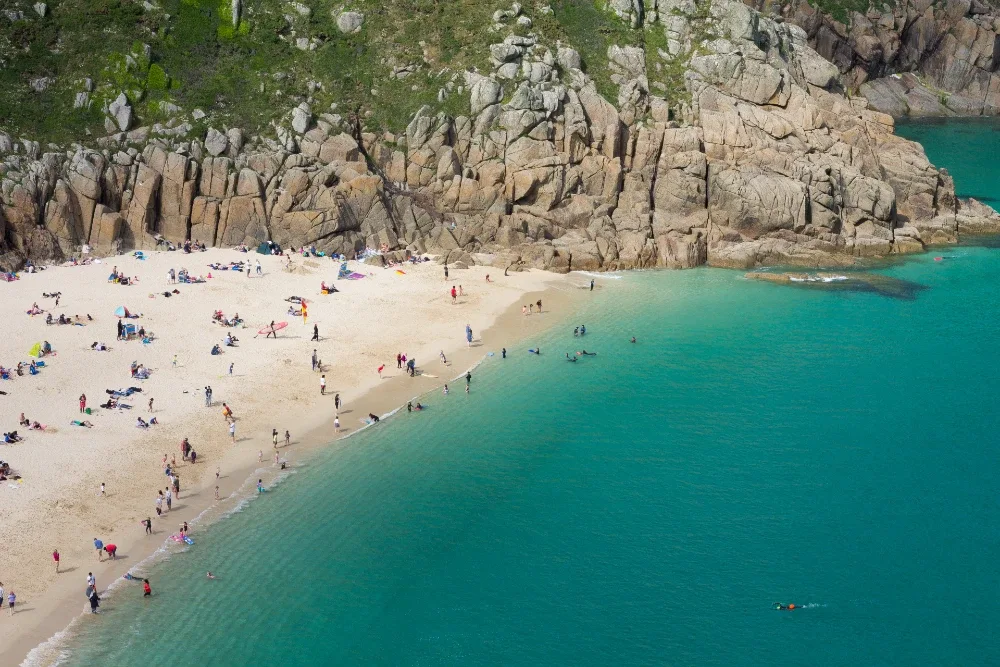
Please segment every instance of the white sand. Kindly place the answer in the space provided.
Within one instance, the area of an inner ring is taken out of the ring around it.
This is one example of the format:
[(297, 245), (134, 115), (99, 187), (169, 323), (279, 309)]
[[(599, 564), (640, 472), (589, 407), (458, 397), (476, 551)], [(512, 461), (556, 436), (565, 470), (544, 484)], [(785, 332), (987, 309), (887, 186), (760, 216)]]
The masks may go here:
[[(461, 372), (459, 366), (513, 339), (486, 340), (481, 348), (466, 349), (464, 327), (470, 323), (476, 338), (506, 310), (519, 311), (521, 296), (552, 285), (566, 287), (583, 279), (532, 271), (504, 277), (501, 269), (482, 267), (453, 271), (447, 284), (437, 263), (401, 266), (406, 275), (351, 262), (352, 269), (371, 275), (358, 281), (336, 280), (338, 264), (328, 259), (293, 257), (291, 271), (285, 270), (285, 259), (223, 249), (187, 255), (180, 252), (150, 253), (144, 262), (130, 256), (111, 257), (98, 265), (50, 268), (0, 286), (0, 316), (7, 326), (0, 344), (0, 366), (9, 367), (28, 360), (32, 344), (47, 339), (55, 351), (40, 374), (0, 382), (0, 431), (17, 430), (25, 442), (0, 445), (0, 459), (9, 462), (22, 481), (0, 483), (0, 580), (7, 591), (16, 591), (22, 612), (0, 616), (5, 642), (0, 654), (14, 664), (28, 649), (64, 626), (83, 606), (65, 598), (80, 591), (88, 570), (112, 575), (150, 553), (182, 521), (213, 500), (216, 466), (221, 467), (223, 496), (243, 482), (262, 449), (265, 463), (272, 461), (271, 429), (290, 430), (294, 449), (309, 439), (332, 439), (333, 394), (339, 392), (349, 412), (339, 416), (344, 429), (357, 429), (360, 419)], [(164, 453), (177, 459), (182, 491), (172, 513), (156, 518), (155, 492), (168, 484), (160, 466)], [(122, 305), (143, 317), (132, 321), (156, 333), (153, 345), (116, 341), (115, 308)], [(86, 326), (46, 325), (44, 317), (25, 314), (34, 301), (51, 313), (94, 317)], [(102, 410), (106, 390), (134, 386), (144, 389), (130, 399), (131, 411)], [(119, 545), (127, 558), (100, 572), (92, 538)], [(394, 361), (402, 351), (439, 380), (403, 378)], [(209, 270), (207, 263), (261, 260), (264, 275)], [(206, 284), (166, 284), (170, 267), (213, 276)], [(306, 297), (310, 322), (286, 314), (288, 295)], [(246, 328), (228, 329), (211, 322), (215, 309), (246, 319)], [(237, 414), (237, 445), (232, 445), (221, 410), (226, 401)], [(325, 366), (327, 397), (320, 397), (319, 374), (311, 371), (310, 357), (314, 347)], [(210, 350), (230, 330), (240, 339), (239, 346), (212, 357)], [(127, 287), (106, 282), (113, 265), (140, 282)], [(181, 461), (179, 443), (188, 436), (199, 457), (196, 466)], [(276, 341), (256, 332), (272, 320), (289, 322)], [(353, 404), (379, 383), (398, 387), (379, 399)], [(153, 370), (148, 381), (132, 380), (128, 369), (133, 359)], [(17, 424), (21, 412), (47, 426), (44, 432), (30, 431)], [(542, 317), (510, 320), (522, 328), (541, 329)], [(157, 535), (146, 539), (139, 521), (152, 516)], [(95, 414), (79, 415), (78, 396), (84, 392)], [(59, 549), (65, 574), (56, 575), (50, 554)], [(321, 279), (343, 291), (326, 297), (319, 294)], [(135, 426), (137, 416), (161, 422), (145, 431)], [(466, 296), (451, 304), (451, 285), (463, 285)], [(214, 407), (205, 408), (203, 386), (212, 385)], [(437, 356), (443, 350), (456, 365), (444, 369)], [(77, 418), (91, 420), (93, 429), (69, 426)], [(58, 308), (42, 292), (63, 292)], [(95, 340), (112, 347), (107, 353), (88, 349)], [(313, 323), (319, 324), (320, 343), (310, 343)], [(375, 369), (385, 363), (384, 380), (380, 381)], [(107, 497), (98, 495), (101, 481), (107, 484)], [(176, 288), (180, 293), (167, 299), (162, 292)], [(154, 398), (154, 413), (147, 412), (148, 398)]]

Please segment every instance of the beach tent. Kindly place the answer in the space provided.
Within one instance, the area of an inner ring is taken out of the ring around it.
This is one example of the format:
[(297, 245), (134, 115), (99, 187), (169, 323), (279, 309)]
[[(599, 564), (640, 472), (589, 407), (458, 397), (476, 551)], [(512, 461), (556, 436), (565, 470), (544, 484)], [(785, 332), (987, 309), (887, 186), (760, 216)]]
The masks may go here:
[(267, 255), (271, 255), (271, 248), (267, 242), (263, 242), (259, 244), (257, 250), (258, 254)]
[(42, 342), (37, 342), (29, 349), (29, 356), (38, 358), (42, 356)]
[(127, 308), (123, 306), (119, 306), (114, 312), (115, 317), (128, 317), (130, 314)]

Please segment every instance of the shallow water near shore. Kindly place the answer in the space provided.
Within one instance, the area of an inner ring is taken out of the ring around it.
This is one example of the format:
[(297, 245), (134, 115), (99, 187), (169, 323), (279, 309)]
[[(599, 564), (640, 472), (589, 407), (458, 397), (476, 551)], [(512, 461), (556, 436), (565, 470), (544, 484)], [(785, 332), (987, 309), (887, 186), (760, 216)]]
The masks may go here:
[[(927, 287), (908, 301), (871, 293), (810, 291), (746, 280), (741, 273), (721, 270), (626, 274), (601, 286), (576, 319), (589, 329), (583, 339), (562, 327), (499, 358), (499, 348), (475, 371), (469, 396), (457, 380), (449, 396), (428, 395), (423, 413), (401, 414), (313, 456), (282, 484), (195, 538), (196, 544), (148, 570), (155, 596), (143, 600), (139, 584), (125, 584), (105, 601), (99, 619), (83, 618), (66, 649), (66, 664), (469, 664), (753, 664), (794, 659), (821, 664), (947, 664), (996, 661), (998, 523), (996, 433), (1000, 250), (961, 247), (940, 263), (925, 255), (878, 272)], [(563, 356), (585, 348), (599, 355), (568, 364)], [(772, 611), (777, 601), (807, 606), (793, 613)], [(525, 352), (540, 344), (541, 357)]]

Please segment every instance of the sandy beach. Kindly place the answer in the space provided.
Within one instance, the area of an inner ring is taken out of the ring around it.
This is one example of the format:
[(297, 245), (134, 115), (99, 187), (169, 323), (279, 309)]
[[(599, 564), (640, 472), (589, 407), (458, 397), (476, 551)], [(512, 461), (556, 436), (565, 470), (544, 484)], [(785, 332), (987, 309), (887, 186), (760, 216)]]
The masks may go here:
[[(24, 441), (0, 445), (0, 456), (21, 479), (0, 482), (0, 583), (17, 594), (17, 614), (0, 616), (5, 638), (0, 660), (12, 665), (83, 612), (86, 573), (94, 572), (101, 590), (163, 544), (183, 521), (191, 521), (215, 502), (216, 483), (223, 502), (261, 469), (275, 472), (272, 429), (279, 430), (279, 457), (294, 464), (311, 448), (334, 441), (334, 395), (341, 395), (341, 437), (359, 429), (368, 413), (381, 415), (459, 375), (486, 354), (550, 326), (589, 279), (534, 271), (509, 275), (489, 266), (452, 271), (447, 283), (441, 266), (433, 262), (383, 269), (350, 262), (352, 269), (366, 275), (361, 280), (336, 280), (338, 264), (325, 258), (276, 257), (218, 249), (201, 253), (163, 252), (109, 258), (88, 266), (53, 267), (0, 286), (0, 316), (12, 325), (0, 344), (0, 363), (5, 369), (30, 360), (31, 346), (48, 340), (53, 350), (38, 373), (0, 381), (1, 432), (17, 430)], [(175, 459), (182, 492), (161, 518), (155, 513), (156, 492), (167, 488), (163, 456)], [(152, 343), (116, 340), (119, 306), (140, 317), (123, 320), (153, 333)], [(209, 263), (261, 262), (262, 274), (209, 269)], [(120, 400), (132, 409), (101, 409), (109, 390), (142, 389)], [(118, 545), (118, 560), (98, 562), (93, 538)], [(167, 271), (184, 267), (207, 282), (169, 284)], [(308, 322), (287, 313), (290, 295), (308, 300)], [(396, 367), (397, 352), (415, 360), (419, 375), (411, 378)], [(79, 316), (81, 325), (46, 325), (46, 314)], [(543, 298), (545, 314), (522, 317), (521, 304)], [(216, 309), (246, 324), (231, 329), (212, 321)], [(179, 443), (187, 437), (198, 456), (195, 465), (183, 460)], [(289, 323), (274, 339), (257, 333), (272, 321)], [(240, 340), (218, 356), (210, 352), (229, 332)], [(108, 282), (112, 267), (137, 280), (127, 286)], [(222, 413), (225, 402), (236, 416), (235, 445)], [(134, 361), (150, 370), (148, 380), (133, 379), (129, 372)], [(41, 432), (18, 426), (19, 414), (46, 427)], [(324, 280), (341, 291), (321, 296), (320, 283)], [(84, 393), (93, 414), (81, 414), (78, 399)], [(148, 537), (139, 521), (152, 517), (153, 535)], [(322, 373), (311, 369), (313, 349), (322, 362)], [(135, 426), (139, 417), (159, 423), (146, 429)], [(60, 574), (55, 573), (52, 549), (60, 551)], [(465, 325), (475, 332), (472, 347), (465, 342)], [(451, 286), (462, 286), (463, 295), (452, 301)], [(212, 405), (206, 407), (204, 387), (212, 387)], [(41, 294), (60, 292), (59, 305)], [(70, 425), (73, 420), (89, 420), (91, 428)], [(46, 312), (27, 315), (34, 302)], [(91, 349), (94, 342), (106, 344), (107, 352)], [(320, 375), (326, 376), (326, 394), (320, 392)], [(312, 343), (313, 325), (318, 326), (320, 340)]]

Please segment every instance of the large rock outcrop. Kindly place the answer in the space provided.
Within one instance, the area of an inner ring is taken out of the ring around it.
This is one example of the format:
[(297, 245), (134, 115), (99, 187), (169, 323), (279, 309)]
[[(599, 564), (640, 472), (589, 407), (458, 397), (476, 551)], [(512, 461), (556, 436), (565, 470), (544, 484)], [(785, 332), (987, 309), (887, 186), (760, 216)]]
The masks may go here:
[(1000, 109), (1000, 10), (986, 0), (902, 0), (890, 3), (873, 3), (866, 12), (849, 12), (839, 20), (821, 11), (807, 1), (775, 2), (768, 0), (748, 0), (748, 4), (766, 11), (774, 11), (805, 29), (811, 44), (819, 54), (840, 68), (847, 89), (861, 91), (878, 110), (897, 116), (997, 115)]
[[(863, 97), (846, 98), (839, 70), (810, 47), (810, 33), (793, 23), (770, 20), (735, 0), (714, 0), (709, 3), (619, 3), (614, 6), (630, 22), (664, 34), (668, 47), (651, 57), (638, 48), (612, 46), (607, 55), (620, 90), (615, 104), (601, 96), (570, 45), (546, 45), (531, 35), (511, 34), (489, 47), (490, 70), (465, 73), (468, 114), (453, 117), (424, 106), (401, 135), (375, 135), (299, 104), (272, 137), (245, 137), (236, 129), (209, 129), (200, 140), (177, 138), (172, 128), (141, 128), (102, 139), (99, 147), (40, 154), (37, 144), (0, 135), (0, 147), (10, 144), (0, 168), (0, 261), (12, 263), (26, 256), (54, 260), (86, 244), (101, 253), (154, 246), (158, 235), (175, 242), (190, 239), (221, 246), (264, 241), (350, 254), (366, 247), (436, 253), (443, 260), (537, 267), (557, 271), (655, 267), (684, 268), (707, 263), (735, 268), (777, 263), (828, 265), (923, 249), (928, 244), (955, 243), (960, 234), (1000, 231), (1000, 217), (984, 206), (956, 200), (950, 176), (929, 163), (920, 146), (894, 135), (892, 117), (871, 109)], [(684, 72), (671, 91), (663, 71)]]

